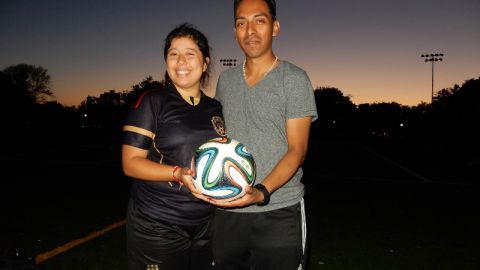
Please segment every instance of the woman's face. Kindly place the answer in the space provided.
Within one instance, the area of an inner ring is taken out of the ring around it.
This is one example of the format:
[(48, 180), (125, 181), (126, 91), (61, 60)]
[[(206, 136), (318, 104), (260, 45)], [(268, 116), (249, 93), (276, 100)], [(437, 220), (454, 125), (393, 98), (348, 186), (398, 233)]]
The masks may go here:
[(173, 39), (170, 47), (167, 52), (166, 64), (167, 68), (167, 72), (173, 83), (179, 90), (188, 91), (198, 91), (200, 88), (200, 80), (203, 72), (206, 71), (209, 58), (204, 59), (203, 55), (195, 42), (189, 37), (179, 37)]

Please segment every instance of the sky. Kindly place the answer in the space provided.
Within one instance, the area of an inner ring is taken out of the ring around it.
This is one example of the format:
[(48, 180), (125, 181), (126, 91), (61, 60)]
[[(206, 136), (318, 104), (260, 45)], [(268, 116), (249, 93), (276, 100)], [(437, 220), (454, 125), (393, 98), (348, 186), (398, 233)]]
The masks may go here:
[[(434, 91), (463, 84), (466, 80), (480, 78), (480, 0), (470, 0), (277, 0), (277, 14), (281, 27), (279, 36), (274, 39), (274, 53), (282, 60), (286, 60), (304, 69), (310, 77), (313, 87), (336, 87), (356, 104), (383, 102), (395, 102), (413, 107), (422, 102), (430, 103), (432, 88), (432, 63), (423, 61), (422, 54), (444, 53), (443, 61), (434, 64)], [(162, 81), (165, 69), (163, 54), (164, 37), (177, 25), (184, 22), (191, 22), (208, 37), (212, 49), (213, 71), (206, 93), (213, 96), (219, 72), (225, 69), (219, 59), (236, 59), (242, 64), (244, 56), (234, 38), (233, 27), (233, 1), (221, 0), (190, 0), (176, 1), (154, 0), (102, 0), (2, 0), (0, 12), (0, 69), (23, 63), (47, 68), (52, 80), (52, 90), (57, 101), (67, 106), (77, 106), (88, 96), (97, 96), (109, 90), (125, 91), (149, 76)]]

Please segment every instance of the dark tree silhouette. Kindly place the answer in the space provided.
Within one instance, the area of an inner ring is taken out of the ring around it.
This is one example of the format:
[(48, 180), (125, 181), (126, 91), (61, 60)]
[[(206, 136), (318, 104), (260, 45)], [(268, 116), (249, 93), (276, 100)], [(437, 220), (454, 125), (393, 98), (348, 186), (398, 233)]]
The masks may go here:
[(37, 66), (25, 64), (19, 64), (17, 65), (10, 66), (2, 70), (4, 74), (10, 77), (10, 79), (14, 86), (14, 89), (9, 89), (12, 91), (17, 91), (21, 92), (29, 98), (33, 104), (40, 104), (46, 102), (47, 98), (54, 97), (53, 93), (51, 89), (51, 78), (46, 69), (40, 66)]
[(390, 103), (384, 103), (362, 104), (358, 106), (357, 115), (357, 123), (359, 128), (362, 132), (362, 134), (372, 137), (394, 137), (405, 136), (405, 129), (408, 125), (407, 116), (410, 108), (408, 106), (404, 106), (394, 102)]
[(31, 125), (37, 105), (44, 103), (48, 97), (54, 97), (50, 88), (51, 80), (47, 70), (40, 66), (36, 66), (25, 64), (19, 64), (6, 67), (0, 74), (0, 86), (2, 98), (2, 105), (0, 111), (3, 123), (6, 128), (23, 128)]
[(351, 136), (353, 115), (355, 111), (355, 106), (352, 102), (349, 97), (344, 96), (342, 92), (338, 89), (333, 87), (317, 87), (314, 92), (318, 115), (318, 120), (313, 123), (312, 128), (314, 136)]
[(80, 125), (88, 129), (93, 129), (97, 132), (101, 131), (109, 137), (121, 134), (120, 129), (122, 128), (126, 114), (131, 106), (135, 103), (142, 94), (146, 91), (154, 89), (161, 89), (165, 87), (165, 83), (156, 81), (151, 76), (147, 76), (144, 80), (137, 84), (133, 85), (129, 91), (117, 92), (114, 90), (110, 90), (102, 94), (98, 97), (88, 96), (86, 100), (82, 102), (78, 109), (82, 118)]
[(411, 107), (410, 109), (405, 112), (405, 117), (406, 121), (405, 126), (406, 133), (408, 134), (409, 138), (417, 140), (422, 141), (428, 140), (430, 136), (431, 122), (431, 105), (427, 103), (423, 102), (415, 106)]
[(126, 106), (128, 108), (133, 104), (136, 102), (143, 92), (154, 89), (162, 89), (166, 87), (166, 84), (164, 80), (160, 81), (153, 80), (152, 76), (147, 76), (143, 81), (138, 84), (132, 86), (131, 90), (129, 91), (124, 91), (121, 95), (122, 104)]
[[(314, 92), (318, 113), (318, 120), (312, 124), (312, 140), (322, 137), (379, 138), (413, 139), (426, 143), (465, 142), (473, 142), (480, 137), (480, 127), (477, 122), (480, 117), (480, 78), (467, 80), (464, 84), (439, 91), (431, 104), (422, 103), (416, 106), (410, 107), (394, 103), (355, 104), (336, 87), (317, 87)], [(46, 69), (40, 66), (19, 64), (10, 66), (0, 72), (0, 95), (2, 95), (0, 110), (2, 128), (19, 127), (44, 128), (80, 127), (95, 128), (97, 133), (99, 128), (116, 134), (123, 124), (124, 118), (128, 110), (144, 92), (153, 89), (163, 89), (167, 86), (165, 80), (159, 81), (153, 80), (152, 76), (148, 76), (129, 90), (118, 92), (110, 90), (97, 97), (90, 96), (77, 107), (67, 108), (55, 101), (46, 101), (54, 96), (50, 87), (51, 79)]]
[(432, 105), (433, 127), (437, 133), (441, 133), (443, 135), (443, 139), (455, 139), (460, 137), (467, 138), (480, 138), (480, 130), (478, 122), (480, 118), (480, 78), (467, 80), (462, 86), (455, 85), (451, 88), (444, 89), (438, 92)]

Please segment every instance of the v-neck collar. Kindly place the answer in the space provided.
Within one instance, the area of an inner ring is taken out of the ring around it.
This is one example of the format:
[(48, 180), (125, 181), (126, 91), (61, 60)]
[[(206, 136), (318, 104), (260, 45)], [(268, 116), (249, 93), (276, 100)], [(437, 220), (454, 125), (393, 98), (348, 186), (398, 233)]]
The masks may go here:
[(241, 69), (241, 77), (243, 82), (248, 90), (253, 90), (263, 82), (272, 74), (276, 72), (283, 64), (283, 60), (278, 60), (278, 65), (271, 70), (271, 71), (267, 73), (265, 77), (264, 77), (255, 84), (251, 86), (249, 86), (247, 81)]
[[(200, 90), (200, 97), (196, 98), (191, 96), (189, 97), (184, 96), (176, 89), (175, 85), (172, 84), (171, 87), (171, 91), (173, 91), (183, 100), (191, 106), (198, 106), (200, 103), (204, 95), (202, 90)], [(192, 101), (193, 98), (193, 103)]]

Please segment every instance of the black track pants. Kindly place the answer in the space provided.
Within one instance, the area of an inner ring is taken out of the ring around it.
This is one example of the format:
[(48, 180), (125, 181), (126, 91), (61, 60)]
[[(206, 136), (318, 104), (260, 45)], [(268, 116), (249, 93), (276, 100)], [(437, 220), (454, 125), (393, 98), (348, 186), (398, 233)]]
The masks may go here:
[(242, 213), (220, 210), (216, 210), (213, 227), (213, 249), (215, 265), (215, 270), (294, 270), (303, 269), (304, 261), (306, 231), (304, 206), (303, 201), (293, 206), (271, 211), (256, 213)]

